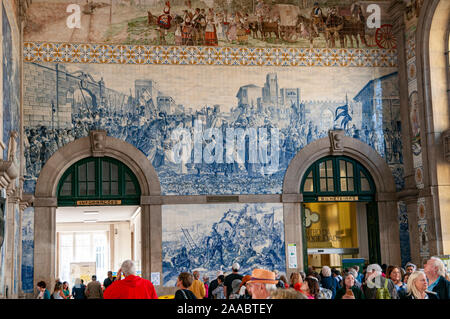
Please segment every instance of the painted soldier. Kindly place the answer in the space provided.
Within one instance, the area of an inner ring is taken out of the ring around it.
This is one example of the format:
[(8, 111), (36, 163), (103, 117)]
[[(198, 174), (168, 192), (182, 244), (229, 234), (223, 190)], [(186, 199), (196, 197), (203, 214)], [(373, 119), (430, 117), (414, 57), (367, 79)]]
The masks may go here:
[(160, 39), (161, 43), (165, 43), (165, 37), (167, 34), (167, 30), (169, 30), (171, 26), (172, 17), (170, 14), (170, 1), (167, 1), (162, 15), (159, 16), (157, 21), (158, 27), (160, 34)]

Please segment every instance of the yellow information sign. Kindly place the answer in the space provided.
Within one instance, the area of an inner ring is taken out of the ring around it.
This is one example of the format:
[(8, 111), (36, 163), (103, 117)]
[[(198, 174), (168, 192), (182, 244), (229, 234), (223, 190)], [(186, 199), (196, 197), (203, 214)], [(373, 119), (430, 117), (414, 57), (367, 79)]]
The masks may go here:
[(79, 206), (99, 206), (106, 205), (110, 206), (117, 205), (121, 205), (122, 201), (120, 200), (80, 200), (75, 203)]
[(318, 201), (321, 202), (327, 201), (328, 202), (344, 202), (355, 201), (359, 201), (358, 196), (326, 196), (322, 197), (318, 197)]

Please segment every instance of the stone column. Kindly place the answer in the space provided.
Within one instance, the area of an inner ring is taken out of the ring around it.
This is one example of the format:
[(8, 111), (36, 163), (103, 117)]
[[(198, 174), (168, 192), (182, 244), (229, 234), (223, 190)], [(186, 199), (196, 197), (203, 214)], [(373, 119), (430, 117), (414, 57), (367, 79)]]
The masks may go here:
[(408, 87), (407, 66), (406, 47), (404, 14), (406, 6), (403, 1), (397, 0), (392, 2), (389, 9), (393, 24), (393, 31), (397, 39), (398, 63), (399, 83), (400, 105), (400, 112), (402, 127), (402, 151), (403, 157), (405, 185), (404, 189), (397, 193), (397, 199), (405, 202), (408, 215), (408, 224), (410, 235), (410, 247), (412, 262), (419, 263), (419, 248), (417, 240), (418, 236), (417, 223), (417, 204), (418, 192), (415, 180), (415, 172), (413, 164), (410, 121), (409, 114), (409, 98)]
[(381, 259), (383, 263), (394, 265), (401, 265), (400, 235), (399, 228), (397, 202), (395, 194), (382, 194), (381, 199), (377, 197), (378, 207), (379, 230), (380, 238)]
[(47, 198), (37, 197), (34, 202), (34, 211), (35, 215), (34, 232), (34, 287), (40, 281), (45, 281), (50, 290), (54, 284), (56, 272), (56, 218), (57, 198)]
[[(285, 238), (285, 251), (286, 269), (287, 279), (294, 272), (304, 271), (304, 265), (303, 250), (305, 249), (303, 241), (303, 225), (301, 217), (301, 207), (303, 200), (303, 196), (300, 194), (282, 194), (283, 210), (283, 218)], [(291, 244), (296, 244), (297, 264), (297, 268), (289, 268), (289, 254), (288, 245)]]

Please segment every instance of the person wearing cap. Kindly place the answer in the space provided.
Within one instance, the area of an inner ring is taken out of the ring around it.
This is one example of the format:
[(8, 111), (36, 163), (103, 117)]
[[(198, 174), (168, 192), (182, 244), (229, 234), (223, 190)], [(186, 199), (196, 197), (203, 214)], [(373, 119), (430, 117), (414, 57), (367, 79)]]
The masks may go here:
[(271, 271), (263, 269), (254, 269), (252, 273), (251, 278), (247, 283), (247, 287), (249, 291), (252, 296), (252, 299), (270, 299), (270, 294), (277, 289), (276, 285), (278, 282), (275, 277), (275, 273)]
[(229, 299), (229, 297), (231, 294), (233, 290), (232, 287), (232, 282), (236, 279), (242, 280), (243, 278), (243, 276), (242, 275), (238, 273), (240, 268), (240, 266), (238, 263), (234, 263), (232, 266), (232, 273), (228, 275), (225, 277), (224, 288), (224, 293), (226, 297), (226, 299)]

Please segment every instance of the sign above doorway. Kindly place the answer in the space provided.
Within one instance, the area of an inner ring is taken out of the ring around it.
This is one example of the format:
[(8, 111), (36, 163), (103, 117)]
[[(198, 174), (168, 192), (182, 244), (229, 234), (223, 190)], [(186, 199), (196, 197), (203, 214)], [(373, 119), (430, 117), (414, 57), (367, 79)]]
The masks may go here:
[(102, 206), (106, 205), (108, 206), (119, 205), (123, 204), (121, 200), (79, 200), (75, 202), (77, 206)]
[(356, 196), (319, 196), (318, 199), (319, 202), (341, 202), (358, 201), (360, 197)]

